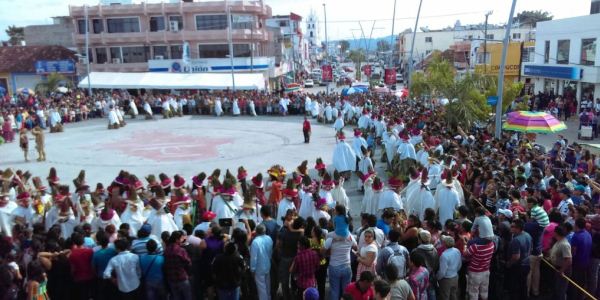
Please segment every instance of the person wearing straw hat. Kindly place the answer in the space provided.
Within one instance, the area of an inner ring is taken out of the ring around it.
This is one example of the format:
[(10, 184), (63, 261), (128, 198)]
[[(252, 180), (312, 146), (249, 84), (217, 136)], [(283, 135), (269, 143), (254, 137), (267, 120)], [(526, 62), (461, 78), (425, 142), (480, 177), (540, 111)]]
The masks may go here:
[(125, 201), (127, 205), (124, 211), (121, 215), (121, 219), (123, 223), (129, 224), (130, 229), (129, 236), (135, 236), (145, 221), (143, 214), (144, 206), (143, 201), (139, 197), (137, 191), (131, 189), (129, 193), (129, 197)]
[(259, 212), (261, 207), (254, 195), (256, 193), (253, 191), (256, 187), (251, 187), (244, 195), (244, 201), (240, 209), (236, 214), (235, 220), (238, 221), (241, 219), (249, 220), (253, 220), (255, 224), (259, 224), (262, 220)]
[(460, 199), (457, 191), (454, 186), (454, 178), (451, 176), (446, 176), (446, 178), (440, 185), (442, 186), (437, 188), (434, 198), (436, 203), (435, 210), (438, 211), (439, 220), (441, 224), (445, 224), (447, 220), (453, 220), (455, 211), (460, 205)]
[(23, 152), (24, 154), (24, 158), (25, 162), (28, 162), (29, 141), (28, 139), (27, 130), (26, 128), (22, 128), (20, 129), (19, 138), (19, 146)]
[(46, 161), (45, 145), (45, 141), (44, 132), (39, 126), (40, 125), (36, 125), (32, 130), (32, 133), (34, 136), (36, 144), (36, 149), (38, 153), (38, 157), (37, 161)]

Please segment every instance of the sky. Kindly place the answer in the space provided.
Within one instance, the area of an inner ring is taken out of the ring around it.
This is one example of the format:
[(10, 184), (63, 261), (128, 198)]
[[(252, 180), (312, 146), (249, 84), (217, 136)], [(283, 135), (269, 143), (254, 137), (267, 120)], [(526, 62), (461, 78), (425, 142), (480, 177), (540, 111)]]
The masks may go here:
[[(325, 40), (323, 4), (326, 3), (328, 36), (329, 40), (361, 38), (363, 32), (366, 37), (373, 37), (389, 36), (392, 32), (392, 25), (394, 0), (264, 0), (267, 5), (271, 6), (273, 15), (293, 12), (306, 18), (312, 10), (320, 21), (320, 39)], [(511, 0), (423, 0), (419, 27), (427, 27), (431, 29), (439, 29), (453, 25), (459, 19), (462, 25), (484, 23), (485, 12), (492, 11), (488, 23), (497, 24), (507, 23)], [(25, 26), (29, 25), (52, 24), (51, 17), (68, 15), (68, 5), (98, 4), (100, 0), (0, 0), (0, 40), (8, 39), (5, 30), (9, 25)], [(573, 0), (569, 1), (561, 0), (519, 0), (514, 14), (524, 10), (547, 10), (557, 19), (567, 18), (589, 14), (591, 0)], [(408, 28), (413, 28), (420, 0), (397, 0), (394, 30), (394, 35)], [(148, 0), (149, 4), (162, 1)], [(132, 0), (137, 3), (141, 0)], [(363, 31), (360, 30), (362, 24)]]

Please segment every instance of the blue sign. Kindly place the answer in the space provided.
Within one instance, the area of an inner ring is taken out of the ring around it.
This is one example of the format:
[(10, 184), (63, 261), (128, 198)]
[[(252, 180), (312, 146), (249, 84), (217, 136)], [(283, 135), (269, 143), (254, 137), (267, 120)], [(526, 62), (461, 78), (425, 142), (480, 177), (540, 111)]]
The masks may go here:
[(583, 70), (578, 67), (547, 66), (541, 65), (524, 65), (524, 76), (541, 77), (546, 77), (562, 79), (571, 80), (580, 80), (583, 75)]
[(496, 96), (488, 96), (487, 99), (487, 104), (491, 106), (495, 106), (496, 105), (498, 101), (498, 97)]
[(44, 74), (57, 73), (70, 74), (75, 73), (75, 65), (74, 61), (70, 60), (37, 60), (35, 66), (36, 74)]

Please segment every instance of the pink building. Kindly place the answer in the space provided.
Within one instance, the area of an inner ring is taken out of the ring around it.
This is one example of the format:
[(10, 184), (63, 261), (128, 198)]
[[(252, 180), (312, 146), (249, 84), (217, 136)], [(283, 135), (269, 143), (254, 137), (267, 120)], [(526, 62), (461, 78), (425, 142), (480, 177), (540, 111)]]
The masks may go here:
[[(264, 0), (246, 1), (224, 1), (197, 2), (121, 4), (88, 6), (89, 32), (89, 53), (92, 71), (131, 72), (141, 72), (149, 70), (148, 60), (182, 60), (184, 41), (190, 44), (190, 59), (220, 59), (228, 57), (228, 27), (227, 12), (230, 7), (232, 19), (232, 38), (235, 58), (248, 62), (250, 57), (272, 56), (269, 52), (271, 40), (265, 24), (267, 19), (271, 17), (271, 8), (264, 4)], [(81, 6), (70, 6), (69, 10), (75, 26), (73, 37), (76, 47), (83, 53), (85, 46), (85, 8)], [(85, 67), (81, 66), (77, 69), (85, 72)]]

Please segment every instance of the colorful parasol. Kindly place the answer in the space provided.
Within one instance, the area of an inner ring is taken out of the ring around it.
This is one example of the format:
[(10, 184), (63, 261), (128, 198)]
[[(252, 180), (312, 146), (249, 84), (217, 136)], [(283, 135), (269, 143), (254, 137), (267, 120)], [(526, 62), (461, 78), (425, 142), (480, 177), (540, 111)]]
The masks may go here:
[(508, 113), (508, 117), (503, 126), (503, 130), (509, 130), (522, 132), (543, 133), (551, 133), (561, 131), (567, 129), (566, 125), (550, 114), (543, 112), (519, 111)]

